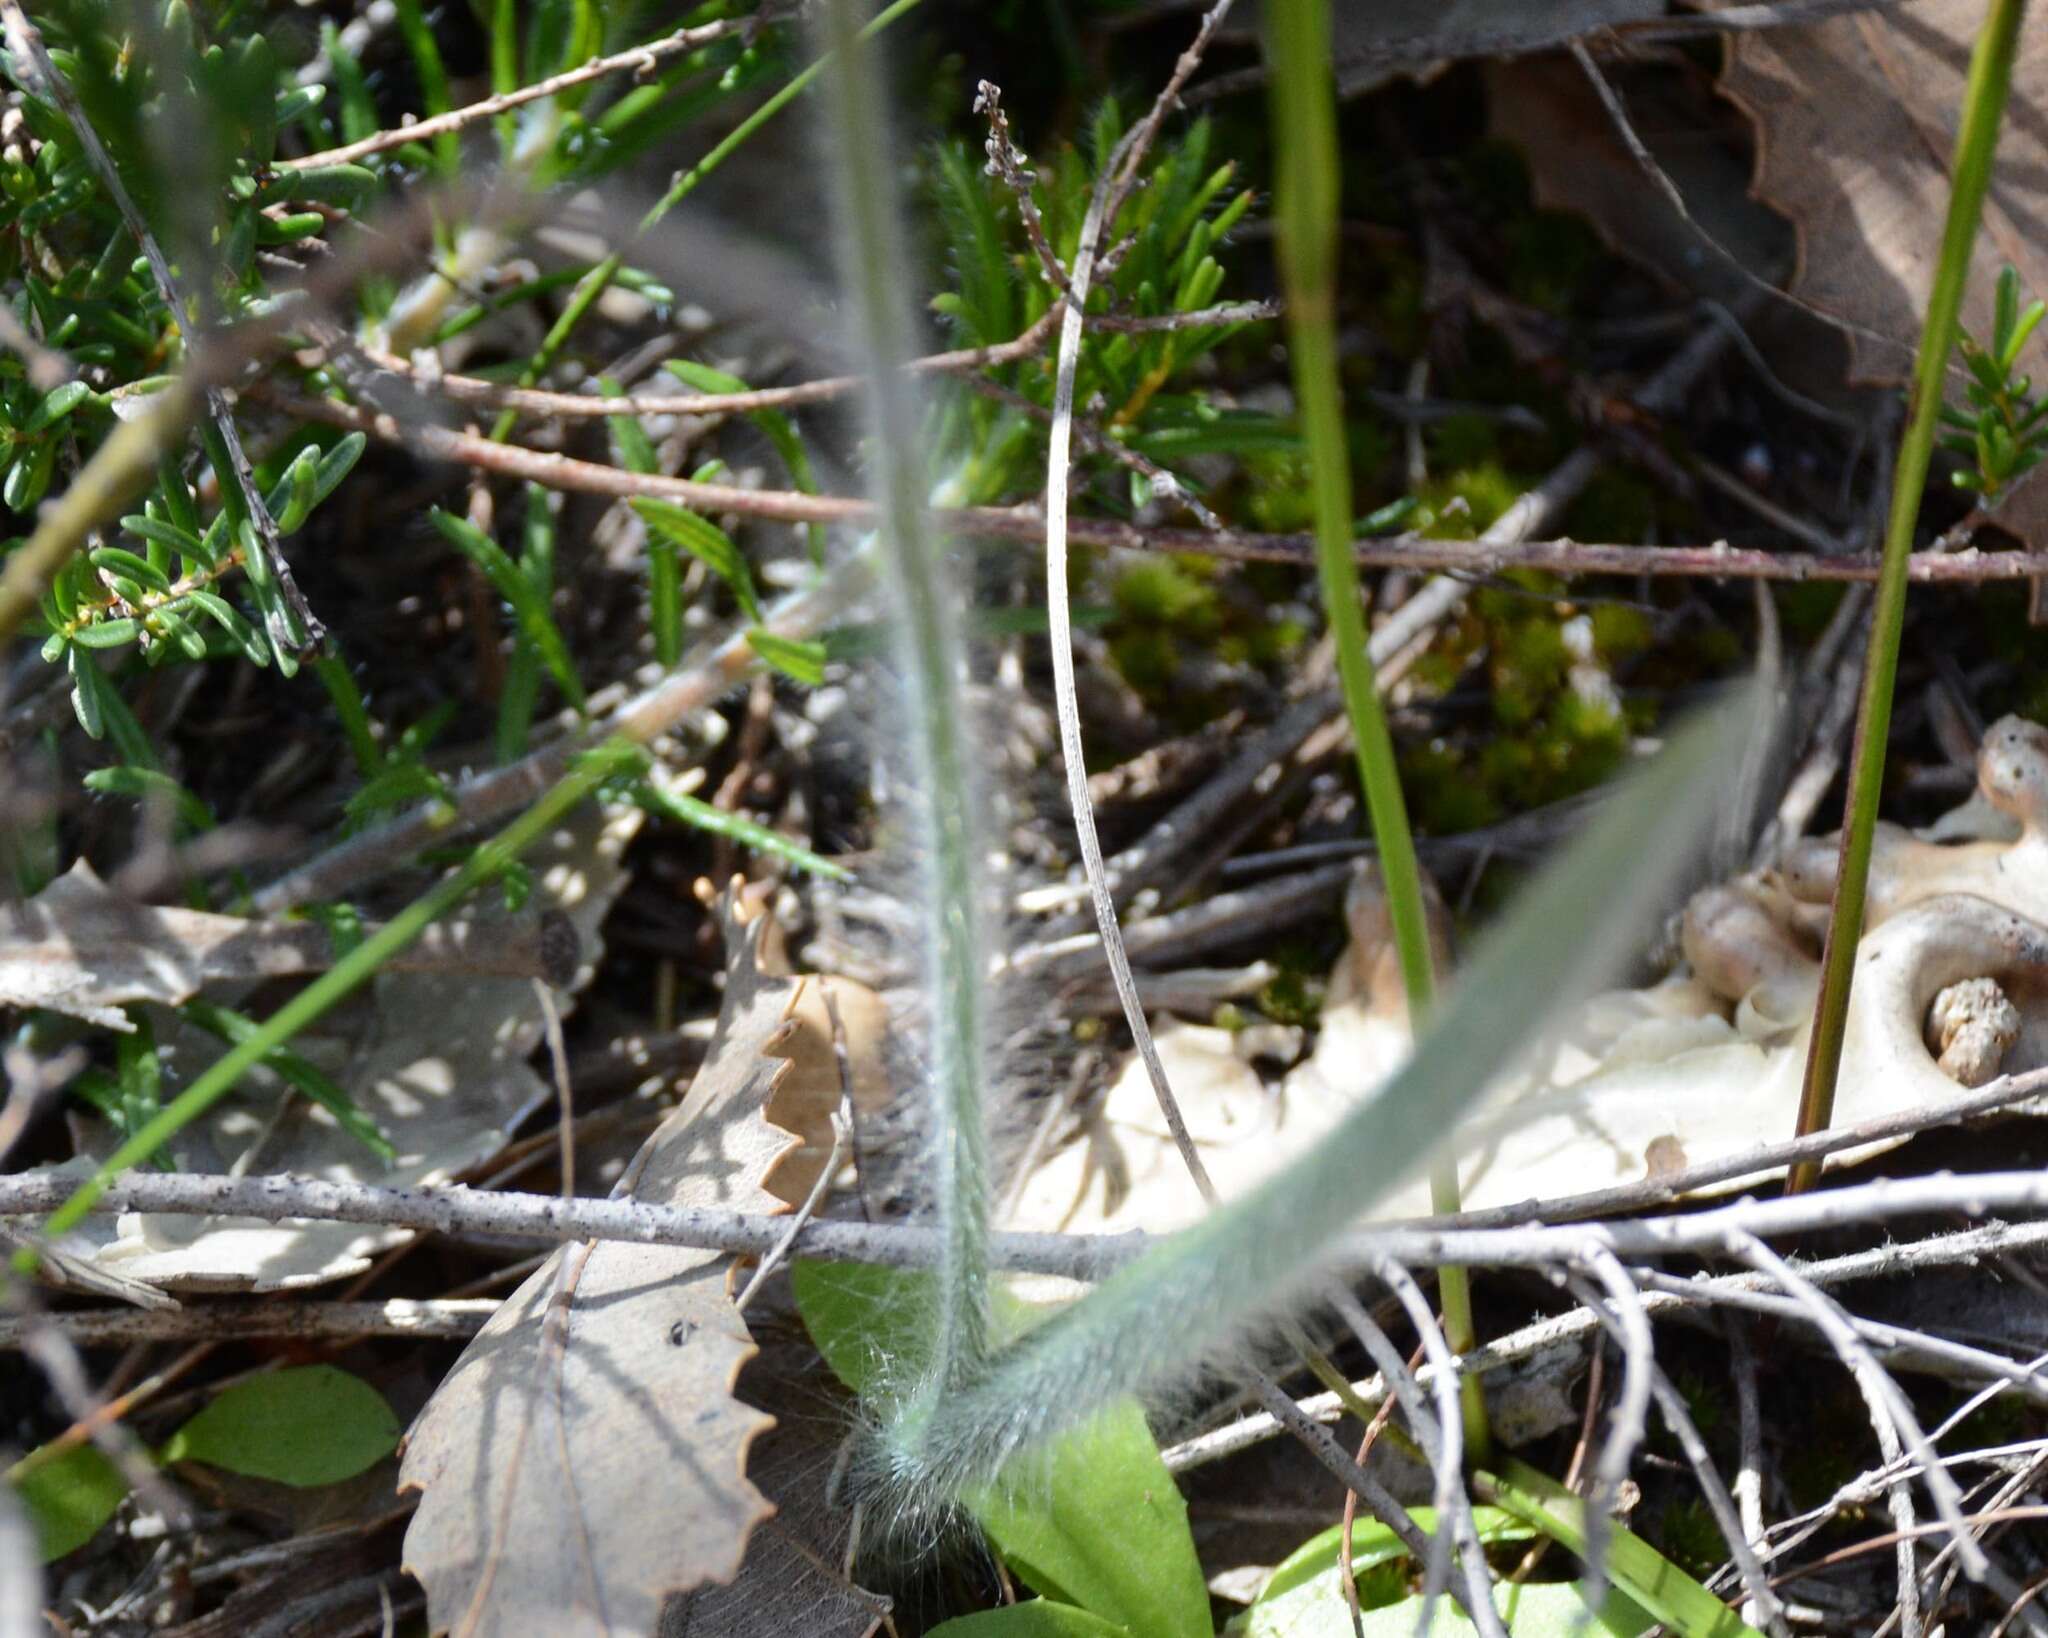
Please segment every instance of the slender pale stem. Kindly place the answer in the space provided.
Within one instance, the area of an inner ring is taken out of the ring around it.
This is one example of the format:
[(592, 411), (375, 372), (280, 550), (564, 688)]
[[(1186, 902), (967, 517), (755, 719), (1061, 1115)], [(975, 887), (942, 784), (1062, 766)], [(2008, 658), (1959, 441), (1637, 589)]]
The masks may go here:
[[(1310, 465), (1319, 575), (1364, 792), (1376, 843), (1412, 1025), (1419, 1035), (1434, 995), (1434, 977), (1423, 887), (1392, 744), (1368, 647), (1359, 577), (1352, 553), (1353, 507), (1336, 338), (1337, 230), (1339, 167), (1327, 0), (1275, 0), (1268, 8), (1272, 74), (1272, 117), (1278, 157), (1277, 228), (1294, 379)], [(1447, 1339), (1460, 1354), (1477, 1346), (1468, 1279), (1463, 1270), (1446, 1268), (1439, 1277)], [(1491, 1442), (1479, 1385), (1465, 1384), (1465, 1437), (1476, 1458), (1483, 1460)], [(1461, 1203), (1454, 1158), (1446, 1158), (1431, 1171), (1432, 1206), (1439, 1213), (1456, 1213)]]
[[(1796, 1130), (1803, 1137), (1831, 1123), (1858, 943), (1862, 929), (1876, 815), (1881, 794), (1906, 599), (1908, 560), (1942, 409), (1944, 381), (2007, 96), (2026, 0), (1991, 0), (1973, 54), (1955, 155), (1948, 213), (1912, 383), (1908, 422), (1896, 464), (1881, 570), (1875, 598), (1848, 784), (1848, 805), (1839, 851), (1834, 896)], [(1820, 1177), (1818, 1161), (1793, 1167), (1787, 1186), (1793, 1193), (1812, 1186)]]

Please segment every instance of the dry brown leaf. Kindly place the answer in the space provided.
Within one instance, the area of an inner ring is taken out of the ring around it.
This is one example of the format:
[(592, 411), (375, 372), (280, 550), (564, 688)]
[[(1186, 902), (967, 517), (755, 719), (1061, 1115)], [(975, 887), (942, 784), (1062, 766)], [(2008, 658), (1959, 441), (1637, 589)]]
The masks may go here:
[[(335, 959), (330, 934), (316, 923), (263, 921), (135, 902), (108, 889), (83, 859), (31, 900), (0, 905), (0, 1006), (58, 1010), (110, 1029), (129, 1030), (122, 1005), (147, 1002), (170, 1006), (185, 1002), (209, 983), (248, 981), (325, 970)], [(547, 973), (562, 983), (573, 968), (577, 941), (564, 924), (530, 917), (495, 927), (490, 937), (473, 937), (474, 923), (432, 930), (392, 964), (392, 970), (432, 970), (455, 965), (472, 974), (526, 976)]]
[(1578, 64), (1567, 56), (1552, 54), (1483, 64), (1490, 135), (1515, 143), (1529, 167), (1534, 198), (1542, 207), (1582, 214), (1611, 248), (1685, 289), (1726, 302), (1747, 292), (1750, 283), (1702, 239), (1703, 235), (1742, 267), (1756, 271), (1782, 265), (1788, 253), (1785, 222), (1749, 196), (1747, 168), (1735, 144), (1717, 140), (1723, 126), (1739, 126), (1741, 116), (1715, 100), (1701, 75), (1663, 72), (1616, 79), (1617, 90), (1626, 90), (1633, 128), (1686, 203), (1690, 224), (1653, 184), (1617, 134), (1610, 116)]
[[(655, 1633), (666, 1599), (738, 1574), (753, 1531), (774, 1509), (746, 1473), (749, 1447), (774, 1419), (733, 1397), (738, 1372), (756, 1347), (728, 1292), (734, 1259), (715, 1252), (613, 1243), (564, 1247), (526, 1281), (467, 1349), (407, 1438), (400, 1482), (426, 1492), (406, 1537), (406, 1565), (426, 1588), (433, 1629), (480, 1635), (519, 1631), (615, 1638)], [(880, 1002), (844, 980), (790, 979), (762, 972), (759, 960), (765, 917), (740, 930), (729, 927), (728, 989), (710, 1051), (683, 1102), (647, 1142), (615, 1194), (656, 1203), (770, 1212), (807, 1193), (829, 1153), (797, 1135), (825, 1128), (840, 1102), (842, 1047), (850, 1015), (869, 1022)]]
[[(1734, 34), (1721, 85), (1758, 127), (1755, 193), (1794, 222), (1800, 248), (1792, 292), (1849, 328), (1856, 380), (1899, 381), (1908, 374), (1938, 256), (1949, 191), (1948, 172), (1972, 43), (1986, 10), (1984, 0), (1919, 0), (1836, 17), (1816, 24)], [(2048, 294), (2048, 31), (2036, 26), (2020, 38), (2010, 99), (1965, 297), (1962, 322), (1975, 336), (1989, 336), (1995, 277), (2002, 264), (2014, 264), (2027, 291)]]
[(1603, 29), (1664, 16), (1667, 0), (1551, 0), (1536, 6), (1525, 0), (1374, 0), (1374, 4), (1336, 6), (1332, 18), (1333, 54), (1342, 96), (1359, 96), (1401, 71), (1413, 71), (1447, 59), (1478, 56), (1515, 55), (1544, 49)]
[[(396, 971), (381, 975), (354, 999), (293, 1040), (292, 1047), (352, 1094), (398, 1151), (388, 1167), (315, 1106), (260, 1068), (169, 1146), (180, 1169), (197, 1173), (280, 1173), (399, 1187), (443, 1180), (491, 1157), (516, 1125), (548, 1098), (551, 1089), (527, 1062), (543, 1038), (544, 1017), (533, 979)], [(340, 1224), (128, 1213), (87, 1219), (61, 1247), (127, 1279), (191, 1290), (276, 1290), (315, 1284), (361, 1271), (378, 1252), (407, 1239), (409, 1231)], [(573, 927), (586, 959), (554, 1001), (567, 1012), (602, 950), (599, 926), (625, 881), (620, 855), (642, 820), (638, 810), (591, 807), (569, 819), (532, 851), (533, 905), (558, 913)], [(152, 1018), (165, 1063), (167, 1097), (223, 1053), (221, 1043), (170, 1012)], [(95, 1125), (87, 1128), (77, 1169), (113, 1149), (114, 1135)], [(489, 922), (479, 921), (478, 937), (489, 942)]]

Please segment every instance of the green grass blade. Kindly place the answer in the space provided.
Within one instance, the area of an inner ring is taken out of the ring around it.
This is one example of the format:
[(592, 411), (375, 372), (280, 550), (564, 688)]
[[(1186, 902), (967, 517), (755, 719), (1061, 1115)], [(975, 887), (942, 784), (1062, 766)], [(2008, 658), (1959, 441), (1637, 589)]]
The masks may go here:
[(1253, 1192), (1158, 1246), (997, 1356), (986, 1374), (942, 1401), (926, 1434), (929, 1465), (921, 1477), (944, 1489), (978, 1482), (1021, 1450), (1084, 1419), (1114, 1396), (1183, 1381), (1223, 1350), (1312, 1294), (1331, 1246), (1359, 1214), (1434, 1153), (1508, 1063), (1537, 1040), (1545, 1020), (1602, 979), (1676, 887), (1713, 818), (1714, 796), (1754, 724), (1747, 689), (1741, 698), (1679, 734), (1540, 879), (1468, 967), (1457, 993), (1406, 1068), (1306, 1154)]
[[(2025, 10), (2024, 0), (1991, 0), (1974, 49), (1955, 154), (1948, 214), (1913, 378), (1910, 418), (1897, 459), (1879, 580), (1874, 600), (1831, 918), (1823, 952), (1822, 976), (1795, 1134), (1807, 1135), (1830, 1125), (1842, 1056), (1857, 947), (1863, 926), (1868, 875), (1883, 779), (1906, 601), (1908, 565), (1943, 402), (1944, 381), (2011, 78), (2013, 59)], [(1809, 1187), (1820, 1177), (1818, 1161), (1794, 1166), (1786, 1186), (1795, 1191)]]

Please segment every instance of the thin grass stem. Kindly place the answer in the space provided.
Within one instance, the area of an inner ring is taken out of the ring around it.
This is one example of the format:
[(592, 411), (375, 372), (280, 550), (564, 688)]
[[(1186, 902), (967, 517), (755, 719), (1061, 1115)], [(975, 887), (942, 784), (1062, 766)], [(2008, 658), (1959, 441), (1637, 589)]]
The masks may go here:
[[(1319, 576), (1362, 784), (1379, 857), (1412, 1026), (1419, 1036), (1434, 996), (1434, 978), (1423, 888), (1395, 757), (1368, 647), (1359, 577), (1352, 553), (1353, 506), (1336, 337), (1337, 225), (1340, 180), (1328, 0), (1275, 0), (1268, 11), (1272, 77), (1272, 117), (1277, 156), (1277, 230), (1294, 380), (1310, 466)], [(1462, 1354), (1477, 1346), (1468, 1278), (1463, 1270), (1446, 1268), (1439, 1274), (1446, 1335), (1453, 1349)], [(1491, 1441), (1483, 1399), (1477, 1381), (1464, 1384), (1465, 1441), (1476, 1459), (1485, 1461)], [(1462, 1205), (1454, 1160), (1445, 1160), (1431, 1172), (1432, 1207), (1438, 1213), (1456, 1213)]]
[[(1909, 419), (1896, 464), (1881, 570), (1875, 594), (1829, 927), (1795, 1134), (1803, 1137), (1830, 1125), (1844, 1044), (1857, 947), (1862, 930), (1875, 821), (1882, 789), (1906, 599), (1908, 562), (1943, 403), (1944, 377), (1957, 334), (1959, 312), (2006, 101), (2026, 0), (1992, 0), (1974, 48), (1955, 154), (1949, 208), (1912, 382)], [(1788, 1176), (1789, 1193), (1809, 1188), (1820, 1178), (1819, 1162), (1802, 1162)]]

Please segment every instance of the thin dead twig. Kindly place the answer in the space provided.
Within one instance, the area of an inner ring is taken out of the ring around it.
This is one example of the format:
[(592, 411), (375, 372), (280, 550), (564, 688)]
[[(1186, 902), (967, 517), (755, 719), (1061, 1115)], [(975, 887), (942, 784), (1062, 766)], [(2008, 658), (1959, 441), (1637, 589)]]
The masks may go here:
[(1063, 296), (1072, 296), (1068, 275), (1049, 242), (1033, 191), (1036, 179), (1012, 139), (1007, 116), (1002, 107), (1000, 88), (985, 78), (977, 83), (973, 111), (984, 116), (989, 126), (985, 146), (987, 174), (998, 178), (1015, 198), (1026, 236), (1036, 256), (1044, 279)]
[(445, 113), (375, 133), (357, 141), (300, 158), (277, 161), (279, 170), (303, 170), (351, 163), (410, 143), (424, 141), (628, 69), (644, 77), (663, 59), (696, 50), (717, 40), (759, 28), (764, 18), (759, 14), (683, 29), (662, 39), (606, 57), (601, 57), (547, 79)]
[[(1938, 1460), (1902, 1391), (1864, 1346), (1840, 1308), (1797, 1274), (1753, 1235), (1737, 1231), (1727, 1236), (1726, 1249), (1772, 1277), (1784, 1292), (1804, 1305), (1850, 1372), (1866, 1402), (1868, 1418), (1887, 1462), (1897, 1462), (1902, 1446), (1911, 1449), (1923, 1468), (1923, 1480), (1957, 1547), (1960, 1562), (1973, 1580), (1987, 1580), (1994, 1573), (1988, 1557), (1964, 1527), (1962, 1495)], [(1889, 1505), (1901, 1536), (1898, 1552), (1898, 1585), (1902, 1632), (1909, 1638), (1921, 1638), (1918, 1566), (1911, 1538), (1916, 1520), (1908, 1486), (1903, 1479), (1889, 1488)]]
[(475, 1334), (502, 1304), (495, 1298), (348, 1302), (269, 1301), (184, 1307), (165, 1310), (102, 1309), (53, 1313), (32, 1319), (0, 1317), (0, 1349), (20, 1349), (35, 1326), (52, 1329), (78, 1347), (95, 1347), (169, 1341), (223, 1341), (256, 1338), (349, 1338), (373, 1336), (465, 1339)]
[[(1807, 582), (1874, 581), (1876, 561), (1862, 554), (1834, 557), (1784, 554), (1715, 544), (1663, 547), (1527, 539), (1532, 529), (1553, 516), (1597, 471), (1597, 458), (1582, 450), (1560, 467), (1540, 500), (1533, 491), (1474, 543), (1399, 536), (1357, 541), (1352, 554), (1362, 567), (1434, 570), (1452, 578), (1432, 580), (1374, 633), (1389, 632), (1388, 650), (1396, 651), (1459, 606), (1472, 588), (1456, 576), (1493, 576), (1515, 569), (1536, 569), (1568, 576), (1588, 574)], [(755, 490), (653, 474), (637, 474), (551, 452), (530, 450), (328, 399), (309, 398), (264, 385), (248, 395), (287, 415), (356, 431), (441, 459), (575, 493), (671, 498), (699, 510), (776, 521), (870, 527), (875, 515), (867, 500), (792, 491)], [(1096, 547), (1204, 555), (1230, 560), (1312, 564), (1315, 545), (1310, 535), (1148, 527), (1107, 519), (1069, 519), (1069, 541)], [(1909, 558), (1909, 579), (1916, 584), (1960, 585), (2048, 576), (2048, 551), (1974, 551), (1920, 552)], [(1036, 507), (944, 508), (933, 515), (938, 525), (963, 536), (1038, 542), (1045, 533), (1045, 515)], [(628, 414), (632, 400), (599, 400), (600, 414)]]
[[(456, 1187), (393, 1189), (305, 1178), (137, 1172), (110, 1181), (92, 1209), (101, 1214), (131, 1211), (333, 1221), (547, 1241), (601, 1240), (694, 1247), (758, 1255), (772, 1250), (788, 1227), (786, 1216), (620, 1200), (487, 1193)], [(1730, 1237), (1776, 1237), (1951, 1212), (1981, 1219), (2009, 1211), (2048, 1212), (2048, 1175), (2027, 1172), (1894, 1179), (1772, 1200), (1752, 1200), (1675, 1215), (1603, 1223), (1471, 1230), (1396, 1224), (1359, 1229), (1337, 1246), (1337, 1261), (1364, 1268), (1384, 1257), (1414, 1267), (1456, 1264), (1547, 1269), (1584, 1259), (1596, 1246), (1628, 1259), (1691, 1253), (1729, 1255)], [(1136, 1232), (1117, 1235), (1006, 1233), (990, 1236), (991, 1267), (1093, 1281), (1145, 1254), (1154, 1238)], [(798, 1256), (906, 1268), (931, 1267), (937, 1242), (931, 1230), (918, 1225), (819, 1220), (804, 1226), (792, 1251)], [(1991, 1228), (1858, 1254), (1857, 1277), (1894, 1273), (2041, 1243), (2048, 1225), (2028, 1223)], [(0, 1177), (0, 1217), (53, 1213), (75, 1193), (72, 1179), (47, 1171)]]
[[(858, 391), (864, 378), (845, 374), (779, 387), (718, 394), (636, 394), (613, 398), (519, 387), (461, 374), (424, 375), (396, 354), (366, 349), (366, 356), (380, 368), (409, 380), (421, 391), (436, 391), (455, 401), (561, 418), (606, 418), (622, 415), (723, 415), (795, 407), (835, 400)], [(999, 366), (1040, 353), (1064, 309), (1057, 303), (1011, 341), (941, 352), (912, 361), (906, 368), (917, 373), (947, 373)], [(1219, 315), (1235, 312), (1236, 306), (1208, 310)]]
[[(1304, 1416), (1282, 1389), (1263, 1374), (1254, 1372), (1251, 1377), (1253, 1392), (1278, 1423), (1299, 1440), (1314, 1458), (1354, 1493), (1372, 1515), (1391, 1530), (1417, 1562), (1427, 1563), (1431, 1555), (1431, 1542), (1388, 1489), (1349, 1456), (1321, 1424)], [(1491, 1583), (1483, 1576), (1475, 1581), (1460, 1564), (1447, 1589), (1470, 1619), (1478, 1622), (1480, 1605), (1491, 1605)], [(1496, 1612), (1494, 1628), (1500, 1623)]]
[[(1897, 1275), (1917, 1269), (1973, 1265), (2014, 1239), (2028, 1247), (2048, 1246), (2048, 1224), (2030, 1224), (2011, 1228), (1975, 1229), (1937, 1236), (1904, 1246), (1886, 1246), (1798, 1267), (1802, 1276), (1816, 1286), (1826, 1287), (1857, 1280)], [(1583, 1337), (1600, 1328), (1600, 1319), (1583, 1307), (1539, 1320), (1498, 1338), (1460, 1358), (1459, 1371), (1482, 1376), (1549, 1353), (1577, 1349)], [(1268, 1415), (1255, 1415), (1185, 1441), (1163, 1452), (1169, 1470), (1177, 1472), (1231, 1455), (1274, 1436), (1283, 1429)], [(1767, 1277), (1749, 1272), (1693, 1282), (1673, 1282), (1683, 1290), (1660, 1286), (1646, 1294), (1643, 1305), (1653, 1318), (1717, 1300), (1726, 1290), (1759, 1290)], [(1302, 1413), (1320, 1421), (1333, 1420), (1349, 1408), (1334, 1393), (1324, 1393), (1299, 1401)], [(1382, 1377), (1352, 1383), (1352, 1397), (1370, 1404), (1382, 1403), (1389, 1392)], [(2010, 1373), (2024, 1369), (1999, 1359), (1995, 1373), (2001, 1390), (2009, 1385)], [(1416, 1375), (1434, 1382), (1436, 1366), (1431, 1363)], [(1811, 1324), (1811, 1315), (1801, 1309), (1800, 1323)]]

